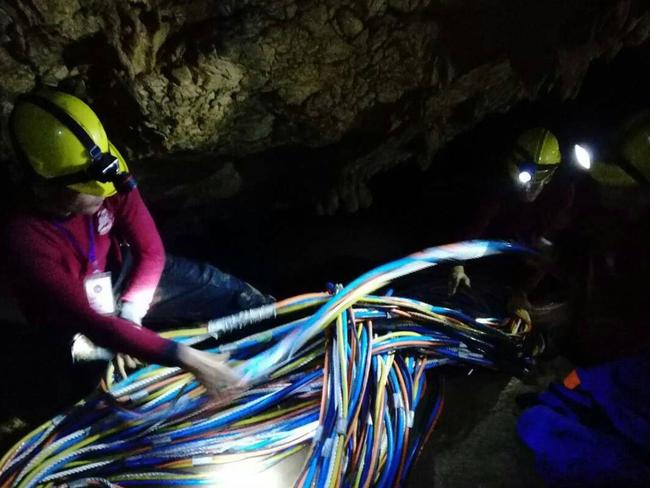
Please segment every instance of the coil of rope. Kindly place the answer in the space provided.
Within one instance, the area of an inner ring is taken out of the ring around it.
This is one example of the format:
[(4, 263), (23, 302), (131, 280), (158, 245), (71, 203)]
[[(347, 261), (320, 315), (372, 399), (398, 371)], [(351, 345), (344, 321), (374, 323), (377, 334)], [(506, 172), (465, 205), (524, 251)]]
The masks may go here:
[[(221, 467), (254, 459), (259, 472), (302, 450), (304, 461), (298, 480), (286, 482), (297, 487), (377, 487), (402, 486), (410, 469), (437, 422), (443, 406), (444, 378), (433, 370), (444, 365), (470, 365), (522, 373), (531, 366), (525, 334), (507, 328), (508, 321), (486, 317), (473, 317), (460, 310), (445, 308), (404, 297), (374, 294), (397, 278), (445, 262), (480, 258), (491, 254), (528, 252), (519, 246), (503, 242), (473, 241), (429, 249), (379, 267), (332, 292), (300, 295), (195, 328), (178, 330), (163, 334), (172, 339), (230, 355), (230, 362), (249, 380), (250, 388), (228, 405), (214, 404), (191, 374), (175, 368), (147, 365), (117, 383), (109, 373), (101, 389), (24, 437), (0, 459), (0, 487), (67, 486), (236, 486), (218, 474)], [(214, 346), (211, 333), (239, 329), (263, 320), (272, 322), (273, 327), (230, 343)]]

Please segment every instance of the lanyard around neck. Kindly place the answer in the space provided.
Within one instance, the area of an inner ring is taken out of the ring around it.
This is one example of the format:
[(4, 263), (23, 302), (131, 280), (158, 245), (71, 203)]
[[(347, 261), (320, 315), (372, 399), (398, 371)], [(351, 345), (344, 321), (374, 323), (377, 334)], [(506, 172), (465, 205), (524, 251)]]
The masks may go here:
[(92, 216), (85, 216), (88, 238), (88, 248), (87, 252), (84, 252), (77, 238), (73, 235), (71, 231), (64, 226), (60, 221), (54, 220), (52, 222), (55, 227), (61, 232), (75, 249), (77, 253), (85, 259), (86, 259), (86, 264), (91, 266), (94, 274), (100, 271), (96, 255), (95, 235), (93, 227)]

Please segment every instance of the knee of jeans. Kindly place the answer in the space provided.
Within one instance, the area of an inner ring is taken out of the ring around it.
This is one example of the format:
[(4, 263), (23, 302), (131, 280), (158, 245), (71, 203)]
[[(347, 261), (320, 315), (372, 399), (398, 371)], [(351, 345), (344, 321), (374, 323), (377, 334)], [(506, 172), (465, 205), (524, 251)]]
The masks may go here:
[(230, 276), (209, 264), (205, 263), (200, 266), (198, 276), (194, 279), (202, 285), (209, 285), (217, 287), (223, 287), (227, 282)]
[(237, 306), (243, 310), (258, 307), (275, 302), (275, 300), (272, 296), (264, 294), (247, 284), (245, 288), (237, 297)]
[[(219, 290), (223, 293), (229, 293), (234, 296), (249, 292), (250, 285), (243, 281), (227, 273), (221, 271), (217, 268), (207, 264), (201, 275), (201, 284), (213, 287)], [(257, 292), (254, 288), (253, 291)]]

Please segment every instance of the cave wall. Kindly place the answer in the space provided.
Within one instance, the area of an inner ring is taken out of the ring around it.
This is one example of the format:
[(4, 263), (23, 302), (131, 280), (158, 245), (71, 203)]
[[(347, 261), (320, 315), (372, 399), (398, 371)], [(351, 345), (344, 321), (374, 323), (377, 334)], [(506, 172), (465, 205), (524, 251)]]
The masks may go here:
[[(576, 96), (589, 65), (596, 59), (610, 59), (627, 46), (637, 46), (650, 39), (650, 3), (645, 0), (594, 1), (590, 0), (360, 0), (188, 0), (1, 0), (0, 7), (0, 103), (3, 127), (15, 97), (40, 83), (59, 86), (88, 100), (101, 116), (113, 141), (138, 165), (139, 173), (169, 187), (167, 196), (190, 195), (196, 205), (240, 193), (247, 183), (239, 168), (246, 160), (262, 168), (267, 164), (283, 165), (278, 149), (293, 148), (304, 161), (305, 178), (312, 177), (317, 168), (330, 168), (327, 183), (315, 187), (314, 202), (321, 212), (354, 211), (372, 202), (367, 183), (375, 174), (407, 161), (417, 161), (423, 169), (445, 143), (491, 114), (507, 111), (520, 101), (551, 97), (566, 99)], [(9, 155), (6, 136), (0, 150)]]

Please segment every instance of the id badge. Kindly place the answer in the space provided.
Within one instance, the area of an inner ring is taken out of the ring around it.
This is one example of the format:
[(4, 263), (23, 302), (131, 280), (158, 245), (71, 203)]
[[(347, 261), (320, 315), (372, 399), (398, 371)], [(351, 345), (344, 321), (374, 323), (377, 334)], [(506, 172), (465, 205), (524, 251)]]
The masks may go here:
[(115, 305), (110, 271), (101, 273), (95, 273), (86, 277), (84, 281), (84, 285), (89, 304), (93, 310), (100, 314), (106, 315), (115, 313)]

